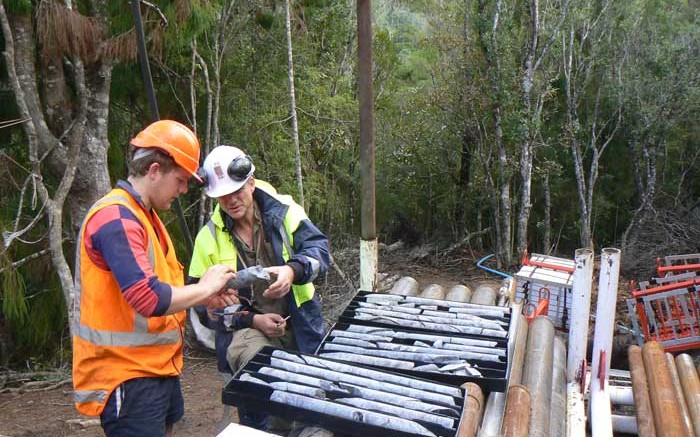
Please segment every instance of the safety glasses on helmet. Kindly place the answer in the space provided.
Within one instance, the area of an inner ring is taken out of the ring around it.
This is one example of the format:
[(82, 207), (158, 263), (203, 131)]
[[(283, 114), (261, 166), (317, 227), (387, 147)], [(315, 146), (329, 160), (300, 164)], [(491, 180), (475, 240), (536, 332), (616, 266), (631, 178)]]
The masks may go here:
[(236, 158), (231, 161), (227, 168), (227, 172), (229, 177), (233, 180), (239, 182), (244, 181), (250, 177), (253, 171), (252, 159), (248, 155), (244, 155)]
[[(237, 182), (244, 182), (252, 175), (254, 168), (251, 157), (247, 155), (243, 155), (235, 158), (230, 162), (227, 168), (227, 173), (230, 179)], [(200, 178), (205, 186), (209, 185), (209, 179), (206, 170), (201, 166), (196, 173)]]

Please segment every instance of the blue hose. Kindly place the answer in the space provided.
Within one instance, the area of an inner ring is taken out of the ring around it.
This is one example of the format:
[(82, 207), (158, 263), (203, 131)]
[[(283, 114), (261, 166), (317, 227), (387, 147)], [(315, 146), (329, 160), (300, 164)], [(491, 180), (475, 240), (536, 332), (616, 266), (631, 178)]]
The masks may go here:
[(512, 278), (512, 276), (510, 275), (482, 265), (483, 262), (493, 257), (495, 255), (493, 254), (489, 254), (481, 259), (476, 263), (477, 267), (478, 267), (488, 272), (501, 276), (505, 278)]

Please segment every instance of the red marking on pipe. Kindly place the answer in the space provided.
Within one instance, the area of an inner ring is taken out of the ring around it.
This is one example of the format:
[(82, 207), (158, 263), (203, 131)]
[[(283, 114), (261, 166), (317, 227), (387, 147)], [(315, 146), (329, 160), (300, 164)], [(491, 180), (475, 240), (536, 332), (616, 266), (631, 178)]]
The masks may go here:
[(633, 290), (632, 293), (634, 298), (656, 294), (666, 291), (678, 289), (688, 288), (700, 284), (700, 277), (686, 281), (649, 288), (645, 290)]
[(657, 271), (660, 276), (664, 276), (664, 273), (671, 272), (679, 272), (693, 270), (700, 270), (700, 264), (683, 264), (679, 265), (663, 266), (657, 265)]
[(604, 383), (606, 372), (605, 366), (606, 356), (606, 351), (601, 349), (600, 354), (599, 363), (598, 376), (600, 384), (600, 389), (604, 391)]

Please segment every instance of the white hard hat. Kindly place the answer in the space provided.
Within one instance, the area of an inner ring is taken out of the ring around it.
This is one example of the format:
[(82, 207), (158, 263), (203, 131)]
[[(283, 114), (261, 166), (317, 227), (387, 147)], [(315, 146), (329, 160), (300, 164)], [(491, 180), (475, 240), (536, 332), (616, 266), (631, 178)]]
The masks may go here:
[(231, 146), (222, 145), (215, 148), (207, 155), (201, 168), (199, 175), (203, 180), (206, 185), (205, 190), (205, 194), (212, 198), (216, 198), (230, 194), (240, 189), (254, 174), (255, 168), (250, 157), (241, 150)]

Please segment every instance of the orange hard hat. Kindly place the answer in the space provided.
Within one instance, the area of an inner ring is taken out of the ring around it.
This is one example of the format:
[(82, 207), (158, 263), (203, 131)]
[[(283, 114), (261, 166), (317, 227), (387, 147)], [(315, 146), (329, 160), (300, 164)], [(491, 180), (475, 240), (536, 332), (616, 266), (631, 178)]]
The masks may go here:
[(151, 124), (138, 133), (130, 142), (134, 147), (149, 148), (157, 148), (164, 151), (170, 155), (178, 165), (184, 169), (197, 180), (201, 183), (201, 178), (196, 174), (199, 166), (200, 150), (200, 143), (193, 131), (184, 125), (176, 121), (170, 120), (160, 120)]

